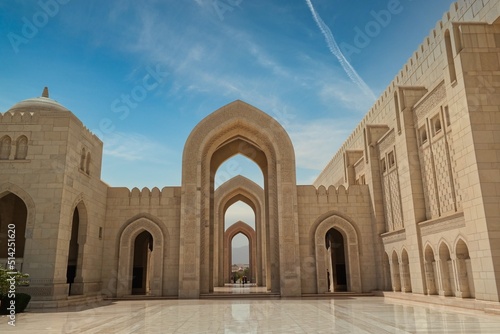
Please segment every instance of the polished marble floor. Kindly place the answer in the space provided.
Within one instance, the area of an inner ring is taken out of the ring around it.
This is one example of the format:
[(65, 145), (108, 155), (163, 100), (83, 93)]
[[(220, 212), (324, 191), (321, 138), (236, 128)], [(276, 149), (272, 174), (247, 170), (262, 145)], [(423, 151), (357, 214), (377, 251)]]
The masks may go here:
[(8, 326), (6, 316), (0, 317), (0, 333), (146, 333), (336, 333), (500, 333), (500, 316), (477, 311), (470, 311), (419, 304), (412, 304), (376, 297), (347, 297), (340, 299), (301, 299), (253, 300), (232, 299), (228, 300), (174, 300), (120, 301), (90, 309), (72, 309), (41, 313), (33, 311), (17, 315), (16, 327)]

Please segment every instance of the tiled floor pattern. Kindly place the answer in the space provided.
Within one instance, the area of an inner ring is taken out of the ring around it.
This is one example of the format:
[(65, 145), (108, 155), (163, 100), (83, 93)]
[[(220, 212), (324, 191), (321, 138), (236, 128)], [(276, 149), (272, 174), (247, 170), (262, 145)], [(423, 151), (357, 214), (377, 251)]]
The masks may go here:
[(60, 310), (56, 312), (37, 313), (33, 311), (17, 315), (16, 327), (8, 326), (6, 316), (0, 317), (0, 333), (114, 333), (307, 333), (496, 333), (500, 333), (500, 316), (470, 311), (421, 304), (415, 305), (379, 297), (361, 297), (357, 298), (307, 300), (293, 299), (269, 300), (165, 300), (137, 301), (119, 301), (108, 305), (86, 310)]

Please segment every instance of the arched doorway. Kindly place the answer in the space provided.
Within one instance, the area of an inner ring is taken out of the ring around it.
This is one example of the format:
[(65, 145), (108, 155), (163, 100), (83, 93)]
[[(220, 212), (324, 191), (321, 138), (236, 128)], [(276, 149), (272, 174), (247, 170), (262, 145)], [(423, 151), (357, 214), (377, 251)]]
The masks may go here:
[(270, 255), (271, 292), (279, 293), (283, 296), (301, 296), (300, 265), (297, 214), (297, 195), (295, 175), (295, 158), (292, 143), (285, 131), (273, 118), (259, 110), (241, 101), (236, 101), (218, 110), (201, 121), (192, 132), (186, 142), (183, 155), (183, 166), (181, 212), (181, 253), (179, 284), (179, 298), (198, 298), (201, 293), (209, 293), (213, 286), (213, 276), (217, 249), (214, 246), (214, 217), (216, 209), (214, 203), (214, 176), (219, 166), (226, 160), (237, 154), (242, 154), (256, 163), (261, 170), (264, 177), (265, 205), (264, 209), (265, 223), (266, 245)]
[(411, 278), (409, 262), (407, 250), (403, 248), (402, 252), (400, 270), (401, 270), (402, 292), (410, 292), (412, 291), (411, 282)]
[(85, 284), (83, 275), (84, 273), (84, 268), (88, 268), (91, 263), (84, 264), (84, 255), (87, 232), (87, 210), (83, 200), (83, 196), (81, 195), (75, 200), (71, 217), (70, 229), (67, 235), (68, 245), (67, 251), (66, 282), (68, 285), (68, 295), (81, 295), (85, 293)]
[(153, 236), (147, 231), (143, 231), (135, 238), (134, 245), (132, 275), (132, 289), (131, 294), (150, 294), (150, 279), (152, 271), (151, 258), (151, 254), (153, 251)]
[[(338, 280), (340, 277), (340, 283), (344, 282), (343, 277), (345, 269), (345, 288), (340, 284), (337, 286), (345, 291), (356, 292), (362, 292), (360, 263), (358, 233), (354, 226), (344, 218), (332, 213), (328, 216), (322, 217), (317, 223), (314, 234), (314, 239), (312, 244), (315, 248), (316, 268), (317, 293), (324, 293), (329, 291), (328, 282), (328, 275), (330, 272), (330, 285), (332, 286), (334, 269), (329, 267), (334, 263), (330, 254), (335, 254), (334, 256), (339, 258), (339, 265), (337, 270), (342, 271), (336, 275)], [(330, 250), (326, 246), (325, 241), (329, 242), (331, 240), (336, 244), (329, 244)], [(343, 246), (343, 252), (338, 249)], [(344, 246), (339, 245), (340, 241)], [(344, 260), (340, 260), (343, 256)]]
[(439, 263), (438, 267), (440, 272), (439, 289), (439, 295), (444, 296), (452, 296), (454, 288), (453, 287), (454, 278), (453, 273), (452, 262), (449, 249), (445, 242), (441, 242), (439, 249)]
[(398, 256), (395, 250), (392, 253), (391, 265), (392, 279), (393, 291), (396, 292), (401, 291), (401, 278), (399, 262)]
[(469, 255), (469, 251), (467, 245), (464, 240), (460, 238), (457, 243), (455, 248), (456, 260), (457, 274), (458, 278), (457, 283), (458, 283), (457, 292), (457, 297), (467, 298), (468, 297), (475, 298), (475, 290), (474, 286), (473, 273), (471, 265), (471, 260)]
[(427, 291), (427, 295), (437, 295), (437, 285), (435, 273), (436, 273), (436, 265), (434, 253), (430, 245), (427, 245), (425, 249), (424, 258), (424, 265), (426, 281)]
[(225, 272), (224, 279), (226, 283), (231, 283), (231, 268), (234, 263), (232, 260), (232, 251), (231, 242), (236, 235), (241, 234), (245, 235), (248, 239), (249, 243), (249, 266), (250, 264), (249, 280), (252, 279), (252, 282), (255, 282), (256, 264), (256, 242), (255, 231), (247, 224), (241, 221), (239, 221), (228, 228), (225, 233), (224, 244), (224, 257), (225, 259), (224, 274)]
[(330, 292), (347, 291), (347, 276), (345, 250), (346, 245), (345, 245), (343, 236), (337, 229), (333, 228), (327, 232), (325, 240), (325, 246), (327, 249), (327, 267), (328, 265), (327, 273), (328, 283)]
[(75, 283), (75, 279), (77, 271), (78, 256), (79, 244), (78, 246), (79, 224), (79, 213), (77, 208), (75, 208), (73, 214), (70, 237), (68, 256), (66, 276), (67, 282), (65, 283), (69, 284), (68, 294), (71, 295), (77, 294), (72, 288), (73, 283)]
[(0, 245), (3, 245), (0, 248), (0, 263), (5, 264), (9, 257), (8, 240), (14, 236), (15, 240), (15, 249), (16, 269), (21, 270), (22, 272), (26, 239), (25, 239), (28, 211), (27, 207), (22, 199), (13, 193), (8, 192), (0, 197)]
[(390, 266), (390, 263), (388, 254), (385, 252), (384, 251), (383, 258), (383, 264), (384, 284), (384, 291), (391, 291), (392, 289)]
[(124, 226), (119, 238), (118, 278), (116, 294), (118, 298), (132, 294), (147, 294), (151, 296), (162, 296), (163, 278), (164, 275), (163, 270), (165, 258), (164, 253), (165, 233), (159, 225), (151, 219), (143, 217), (133, 218)]
[(255, 278), (258, 286), (267, 286), (268, 290), (271, 290), (271, 279), (265, 274), (270, 267), (270, 265), (267, 260), (270, 256), (267, 245), (266, 238), (266, 231), (264, 211), (264, 191), (260, 186), (243, 176), (239, 175), (221, 185), (215, 192), (215, 230), (218, 231), (215, 235), (215, 249), (218, 249), (218, 254), (215, 254), (216, 267), (219, 268), (219, 273), (215, 272), (218, 276), (214, 278), (214, 282), (218, 282), (218, 286), (223, 286), (227, 272), (224, 268), (227, 254), (224, 250), (224, 238), (225, 214), (229, 207), (235, 203), (240, 201), (246, 204), (254, 211), (255, 217)]

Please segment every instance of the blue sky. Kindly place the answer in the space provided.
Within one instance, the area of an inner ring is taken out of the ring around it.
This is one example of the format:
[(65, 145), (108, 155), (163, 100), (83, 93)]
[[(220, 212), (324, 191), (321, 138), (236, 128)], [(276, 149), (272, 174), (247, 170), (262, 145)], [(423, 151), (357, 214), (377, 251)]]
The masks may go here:
[[(331, 53), (306, 1), (211, 0), (173, 1), (128, 1), (26, 0), (0, 2), (0, 111), (5, 111), (18, 101), (40, 95), (44, 85), (49, 87), (52, 98), (66, 106), (103, 140), (105, 149), (102, 178), (112, 186), (148, 187), (180, 184), (183, 145), (193, 127), (205, 116), (229, 102), (240, 99), (252, 104), (276, 118), (289, 132), (296, 150), (298, 184), (310, 184), (370, 107), (373, 99), (352, 82), (335, 56)], [(431, 0), (369, 1), (311, 0), (312, 5), (345, 53), (351, 65), (376, 96), (383, 90), (453, 2)], [(355, 43), (356, 33), (374, 29), (366, 44)], [(240, 169), (251, 175), (258, 170), (239, 157)], [(390, 19), (380, 14), (391, 9)], [(355, 54), (348, 46), (360, 46)], [(378, 31), (374, 13), (379, 13)]]
[[(235, 0), (134, 1), (124, 0), (97, 1), (92, 0), (0, 1), (0, 112), (6, 111), (18, 101), (40, 95), (44, 86), (49, 86), (51, 97), (69, 109), (104, 141), (102, 180), (113, 186), (144, 187), (180, 185), (183, 146), (190, 132), (201, 119), (222, 106), (237, 99), (250, 103), (277, 119), (289, 133), (296, 151), (297, 179), (298, 184), (311, 184), (315, 178), (368, 110), (378, 95), (383, 91), (453, 2), (442, 0), (350, 0), (295, 0), (291, 1)], [(240, 156), (221, 166), (218, 172), (220, 183), (238, 172), (259, 182), (263, 177), (256, 166)], [(332, 37), (346, 56), (343, 64), (332, 46)], [(371, 35), (361, 39), (360, 32)]]

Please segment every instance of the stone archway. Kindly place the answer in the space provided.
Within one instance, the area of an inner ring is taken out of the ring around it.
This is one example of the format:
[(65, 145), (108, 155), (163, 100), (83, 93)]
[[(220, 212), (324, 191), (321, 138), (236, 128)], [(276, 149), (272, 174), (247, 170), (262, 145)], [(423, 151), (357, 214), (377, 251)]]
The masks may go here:
[(439, 258), (438, 263), (439, 277), (440, 275), (439, 286), (439, 295), (444, 296), (452, 296), (454, 288), (453, 284), (454, 282), (452, 263), (451, 257), (448, 245), (445, 241), (441, 241), (438, 252)]
[(327, 249), (327, 263), (328, 291), (332, 292), (347, 291), (347, 286), (346, 255), (346, 249), (343, 234), (335, 228), (331, 228), (327, 233), (325, 237), (325, 246)]
[(87, 235), (88, 215), (86, 207), (84, 203), (83, 195), (79, 195), (72, 206), (73, 210), (71, 217), (68, 252), (67, 265), (67, 284), (69, 284), (68, 291), (69, 295), (81, 295), (85, 293), (84, 278), (83, 274), (90, 264), (85, 262), (87, 260), (84, 254)]
[(123, 230), (119, 238), (118, 279), (119, 277), (119, 283), (117, 287), (117, 297), (121, 297), (132, 294), (132, 283), (133, 275), (132, 275), (134, 256), (134, 244), (137, 238), (142, 232), (146, 231), (153, 237), (153, 249), (150, 260), (152, 268), (151, 279), (149, 287), (151, 296), (161, 296), (162, 292), (164, 251), (165, 236), (158, 224), (147, 218), (141, 217), (129, 223)]
[(354, 292), (362, 292), (360, 264), (360, 247), (358, 233), (353, 225), (344, 218), (337, 215), (331, 215), (320, 222), (315, 231), (314, 236), (313, 244), (315, 248), (316, 262), (317, 286), (317, 293), (324, 293), (328, 291), (328, 284), (327, 269), (326, 265), (327, 261), (327, 250), (325, 246), (325, 238), (328, 231), (335, 229), (341, 233), (345, 241), (347, 276), (347, 291)]
[(198, 298), (201, 293), (208, 293), (213, 285), (214, 258), (217, 251), (214, 247), (214, 179), (217, 169), (224, 161), (237, 154), (241, 154), (254, 161), (261, 168), (264, 178), (266, 234), (269, 242), (271, 286), (272, 292), (279, 293), (283, 296), (301, 296), (300, 263), (297, 216), (297, 194), (295, 174), (295, 156), (291, 141), (284, 129), (273, 118), (254, 107), (241, 101), (236, 101), (210, 114), (198, 124), (187, 139), (183, 154), (183, 172), (182, 179), (179, 284), (179, 298)]
[(401, 291), (407, 293), (412, 291), (411, 282), (411, 276), (409, 262), (408, 254), (405, 247), (404, 249), (403, 247), (401, 254), (400, 270), (401, 272), (400, 276), (401, 278)]
[(427, 291), (427, 295), (436, 295), (438, 292), (437, 286), (436, 275), (437, 270), (436, 265), (434, 252), (431, 246), (428, 243), (425, 248), (424, 255), (424, 264), (426, 281)]
[(132, 276), (133, 274), (132, 283), (132, 294), (146, 295), (150, 295), (150, 282), (153, 265), (152, 266), (151, 256), (154, 249), (152, 235), (147, 231), (143, 231), (134, 239), (133, 261)]
[(393, 291), (396, 292), (401, 291), (402, 286), (401, 282), (400, 265), (399, 259), (396, 250), (393, 250), (391, 258), (391, 263), (392, 281)]
[(215, 244), (215, 249), (218, 249), (218, 254), (215, 254), (216, 268), (213, 273), (217, 275), (214, 280), (219, 286), (223, 286), (227, 274), (224, 270), (224, 218), (226, 210), (233, 204), (238, 201), (242, 201), (253, 209), (255, 216), (256, 247), (255, 270), (257, 285), (270, 287), (270, 278), (265, 273), (270, 269), (269, 259), (269, 252), (267, 252), (266, 241), (264, 207), (265, 202), (263, 189), (257, 184), (243, 176), (239, 175), (222, 184), (215, 192), (215, 236), (214, 240)]
[(473, 273), (471, 264), (471, 260), (469, 254), (469, 250), (467, 244), (464, 239), (460, 236), (455, 244), (456, 270), (457, 279), (456, 296), (462, 298), (475, 297), (475, 290), (474, 286)]
[(8, 194), (8, 193), (12, 193), (18, 197), (23, 201), (26, 206), (28, 211), (27, 215), (26, 224), (27, 226), (26, 237), (31, 239), (33, 230), (35, 223), (35, 204), (33, 200), (29, 194), (17, 185), (8, 182), (0, 185), (0, 198)]
[[(17, 185), (8, 182), (6, 183), (0, 184), (0, 199), (9, 195), (13, 195), (22, 201), (26, 209), (26, 216), (24, 224), (23, 231), (16, 231), (17, 241), (16, 239), (17, 248), (22, 248), (23, 249), (22, 253), (17, 250), (17, 254), (16, 263), (17, 269), (30, 274), (32, 278), (31, 280), (32, 286), (36, 285), (41, 274), (45, 275), (47, 272), (40, 267), (38, 263), (35, 264), (31, 262), (33, 254), (35, 257), (38, 250), (32, 248), (33, 235), (33, 231), (35, 227), (35, 203), (29, 194)], [(22, 247), (21, 244), (21, 238), (23, 238)]]
[(249, 241), (249, 255), (250, 275), (249, 279), (251, 280), (255, 275), (258, 270), (256, 266), (257, 251), (256, 249), (257, 245), (256, 234), (254, 229), (250, 226), (242, 221), (238, 221), (227, 229), (224, 235), (224, 281), (229, 283), (231, 278), (230, 273), (232, 265), (231, 261), (232, 257), (232, 240), (237, 234), (241, 233), (247, 237)]
[(384, 291), (392, 291), (392, 284), (391, 271), (391, 267), (389, 257), (389, 255), (384, 250), (383, 259), (383, 269), (384, 281), (383, 279), (384, 285)]
[[(23, 263), (26, 239), (25, 240), (26, 222), (28, 209), (24, 201), (20, 197), (13, 193), (9, 192), (0, 196), (0, 266), (2, 267), (7, 264), (8, 258), (12, 258), (11, 252), (15, 251), (16, 268), (20, 270)], [(15, 245), (11, 246), (12, 237), (15, 241)]]

